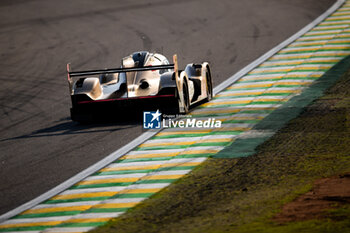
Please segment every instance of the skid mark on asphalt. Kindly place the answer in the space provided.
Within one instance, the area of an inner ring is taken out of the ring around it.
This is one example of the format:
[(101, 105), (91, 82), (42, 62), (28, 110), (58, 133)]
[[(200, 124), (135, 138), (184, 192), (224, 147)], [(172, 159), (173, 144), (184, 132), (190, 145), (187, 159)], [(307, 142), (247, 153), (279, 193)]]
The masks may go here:
[(173, 182), (189, 173), (193, 168), (199, 165), (209, 157), (214, 155), (239, 138), (249, 138), (253, 134), (263, 135), (269, 132), (253, 132), (249, 130), (271, 113), (318, 79), (342, 59), (350, 54), (350, 1), (346, 2), (340, 9), (304, 35), (243, 77), (239, 81), (222, 91), (210, 102), (202, 105), (191, 113), (193, 117), (205, 119), (209, 117), (222, 120), (222, 129), (194, 129), (176, 128), (164, 130), (114, 162), (59, 194), (20, 214), (0, 224), (0, 232), (85, 232), (101, 225), (118, 216)]

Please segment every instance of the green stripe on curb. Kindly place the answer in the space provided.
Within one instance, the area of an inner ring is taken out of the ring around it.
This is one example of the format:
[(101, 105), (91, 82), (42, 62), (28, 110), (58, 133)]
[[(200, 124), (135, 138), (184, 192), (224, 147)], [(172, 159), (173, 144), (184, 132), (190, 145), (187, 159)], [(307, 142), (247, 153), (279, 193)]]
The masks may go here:
[[(247, 91), (251, 90), (255, 90), (258, 88), (254, 87), (249, 87), (251, 88), (228, 88), (220, 92), (221, 93), (223, 93), (233, 91), (243, 91), (247, 90)], [(258, 89), (268, 89), (271, 87), (261, 87)]]
[(86, 222), (78, 223), (64, 223), (60, 225), (54, 226), (57, 227), (63, 227), (61, 228), (68, 227), (97, 227), (105, 224), (108, 221), (103, 221), (101, 222), (88, 222), (84, 223)]
[(92, 208), (86, 211), (85, 213), (109, 213), (120, 212), (124, 212), (133, 207), (128, 207), (126, 208)]
[(42, 203), (45, 204), (50, 204), (67, 203), (76, 202), (93, 201), (101, 201), (106, 200), (112, 197), (108, 196), (104, 196), (102, 197), (94, 197), (82, 198), (64, 199), (53, 199), (55, 200), (50, 199)]
[[(162, 157), (148, 158), (144, 158), (126, 159), (122, 160), (123, 163), (135, 162), (154, 161), (166, 161), (174, 159), (183, 158), (193, 158), (208, 157), (214, 153), (204, 153), (202, 154), (184, 154), (168, 157)], [(167, 167), (165, 168), (159, 168), (162, 169), (172, 169), (172, 167)], [(186, 166), (176, 166), (179, 168), (186, 168)], [(136, 174), (136, 171), (140, 171), (138, 170), (134, 170)], [(150, 171), (154, 171), (153, 169)], [(128, 172), (129, 171), (124, 171), (126, 172)], [(124, 172), (123, 171), (119, 171), (122, 172)], [(182, 170), (184, 169), (179, 169)]]
[[(130, 170), (122, 171), (111, 171), (96, 173), (95, 175), (99, 176), (110, 175), (129, 174), (142, 173), (146, 173), (158, 171), (162, 171), (179, 170), (190, 170), (194, 168), (196, 166), (178, 166), (174, 167), (168, 167), (155, 169), (143, 170), (136, 170), (128, 171)], [(208, 157), (214, 154), (215, 153), (210, 153), (212, 154), (208, 154), (202, 155), (204, 154), (193, 155), (186, 157), (185, 156), (187, 155), (183, 155), (174, 157), (151, 158), (133, 159), (127, 159), (126, 162), (135, 162), (154, 161), (165, 161), (176, 158), (191, 158), (204, 157)]]
[[(350, 56), (348, 56), (332, 68), (299, 95), (294, 97), (282, 106), (274, 111), (254, 127), (253, 130), (257, 130), (275, 132), (283, 127), (288, 122), (296, 117), (300, 114), (304, 107), (308, 106), (311, 102), (323, 95), (326, 89), (330, 87), (350, 68)], [(211, 157), (215, 158), (233, 158), (250, 156), (256, 153), (256, 148), (272, 136), (264, 136), (266, 137), (261, 137), (241, 139), (239, 138), (234, 141), (231, 145), (226, 147), (216, 154)]]
[(127, 194), (118, 194), (112, 198), (147, 198), (153, 195), (155, 193), (129, 193)]
[(254, 110), (244, 109), (239, 112), (241, 113), (267, 113), (269, 114), (274, 111), (274, 109), (270, 109)]
[[(94, 176), (107, 175), (112, 175), (127, 174), (144, 173), (148, 173), (154, 171), (154, 169), (150, 169), (146, 170), (133, 170), (117, 171), (113, 171), (99, 172), (95, 173)], [(127, 161), (130, 162), (134, 162), (132, 161)], [(149, 159), (145, 160), (145, 161), (149, 161), (147, 160)], [(72, 189), (74, 187), (73, 185)]]
[(17, 227), (1, 229), (0, 228), (0, 232), (4, 232), (21, 231), (40, 231), (44, 230), (49, 227), (51, 226), (34, 226), (32, 227)]
[(46, 213), (30, 214), (24, 214), (16, 216), (12, 219), (32, 218), (36, 218), (49, 217), (60, 216), (64, 216), (75, 215), (80, 213), (83, 211), (61, 211), (59, 212), (50, 212)]
[[(216, 99), (232, 99), (233, 97), (240, 98), (252, 97), (263, 96), (287, 96), (294, 93), (281, 93), (275, 92), (277, 93), (270, 92), (272, 93), (263, 93), (256, 95), (247, 95), (241, 94), (243, 95), (227, 96), (220, 96), (213, 98)], [(217, 114), (212, 114), (214, 115), (205, 115), (205, 117), (215, 116)], [(231, 115), (229, 113), (225, 115)], [(278, 80), (282, 80), (280, 79), (275, 79)], [(295, 79), (294, 77), (293, 79)], [(304, 79), (303, 77), (302, 79)], [(261, 81), (263, 81), (262, 79)], [(196, 116), (197, 118), (197, 115)]]
[[(237, 135), (244, 131), (213, 131), (215, 132), (205, 133), (189, 134), (183, 133), (185, 134), (181, 134), (181, 137), (196, 137), (212, 135)], [(164, 139), (177, 138), (180, 136), (176, 135), (169, 135), (165, 136), (156, 136), (151, 139)]]
[(74, 189), (78, 189), (93, 188), (111, 187), (114, 186), (112, 187), (119, 186), (127, 186), (132, 184), (135, 182), (120, 182), (114, 183), (114, 182), (112, 183), (105, 183), (97, 184), (81, 185), (76, 185), (71, 187), (70, 190)]
[[(191, 147), (211, 146), (226, 146), (226, 145), (231, 142), (211, 142), (207, 143), (199, 143), (188, 145), (169, 145), (163, 146), (145, 147), (140, 147), (134, 150), (140, 151), (155, 150), (173, 149), (185, 149)], [(234, 123), (248, 123), (248, 121), (242, 122), (238, 122), (238, 121)], [(252, 122), (254, 122), (253, 120)], [(226, 123), (225, 121), (224, 123)]]
[[(125, 162), (135, 162), (154, 161), (165, 161), (173, 159), (186, 158), (194, 158), (209, 157), (215, 153), (207, 153), (205, 154), (199, 154), (179, 155), (172, 157), (166, 157), (152, 158), (148, 158), (130, 159), (125, 159)], [(186, 167), (179, 166), (176, 167), (171, 167), (161, 168), (166, 170), (175, 169), (179, 168), (179, 170), (186, 170)], [(108, 172), (104, 172), (100, 174), (108, 174)], [(113, 174), (112, 172), (109, 174)], [(122, 172), (124, 171), (119, 171)], [(121, 174), (123, 173), (118, 173)], [(152, 171), (154, 171), (153, 169)], [(158, 169), (157, 170), (158, 172)]]

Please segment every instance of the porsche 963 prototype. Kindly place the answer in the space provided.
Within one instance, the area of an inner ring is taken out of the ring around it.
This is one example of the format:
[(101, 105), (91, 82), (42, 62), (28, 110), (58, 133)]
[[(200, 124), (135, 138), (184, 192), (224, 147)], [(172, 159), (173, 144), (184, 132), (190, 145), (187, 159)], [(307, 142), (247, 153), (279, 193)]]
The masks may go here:
[(166, 57), (160, 54), (142, 51), (136, 52), (122, 59), (121, 68), (80, 71), (71, 71), (70, 64), (67, 64), (68, 80), (72, 104), (71, 111), (71, 120), (81, 122), (92, 120), (96, 116), (106, 113), (124, 114), (134, 110), (154, 110), (159, 109), (163, 112), (170, 113), (179, 113), (186, 114), (194, 104), (201, 102), (209, 101), (213, 95), (211, 75), (209, 65), (206, 61), (199, 64), (194, 63), (186, 65), (185, 70), (178, 70), (177, 56), (173, 55), (173, 64), (170, 64)]

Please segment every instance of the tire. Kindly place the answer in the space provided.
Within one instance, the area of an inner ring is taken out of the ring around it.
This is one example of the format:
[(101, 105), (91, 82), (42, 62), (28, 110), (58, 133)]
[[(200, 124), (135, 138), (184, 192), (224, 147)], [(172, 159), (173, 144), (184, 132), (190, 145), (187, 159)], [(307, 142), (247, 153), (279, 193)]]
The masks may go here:
[(169, 102), (169, 104), (168, 105), (163, 107), (162, 109), (162, 113), (164, 113), (168, 115), (175, 115), (180, 113), (181, 114), (187, 114), (189, 111), (189, 99), (188, 88), (187, 83), (184, 83), (183, 86), (183, 91), (185, 103), (184, 105), (184, 109), (185, 110), (181, 111), (181, 100), (180, 95), (176, 87), (175, 91), (174, 89), (175, 95), (175, 97), (173, 101)]
[(213, 97), (213, 91), (212, 84), (211, 75), (209, 69), (207, 69), (206, 73), (207, 89), (207, 95), (206, 102), (209, 102)]
[(183, 85), (183, 89), (184, 105), (184, 111), (181, 113), (187, 114), (189, 111), (189, 106), (190, 108), (189, 104), (190, 106), (189, 95), (188, 86), (186, 82), (185, 81)]

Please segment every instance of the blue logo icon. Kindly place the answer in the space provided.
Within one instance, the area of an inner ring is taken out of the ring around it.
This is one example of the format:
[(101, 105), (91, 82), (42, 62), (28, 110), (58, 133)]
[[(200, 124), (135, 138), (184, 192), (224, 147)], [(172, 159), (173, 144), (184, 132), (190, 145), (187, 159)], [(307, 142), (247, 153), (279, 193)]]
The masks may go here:
[(157, 129), (161, 128), (161, 120), (160, 118), (161, 114), (158, 109), (156, 112), (143, 112), (143, 128), (146, 129)]

